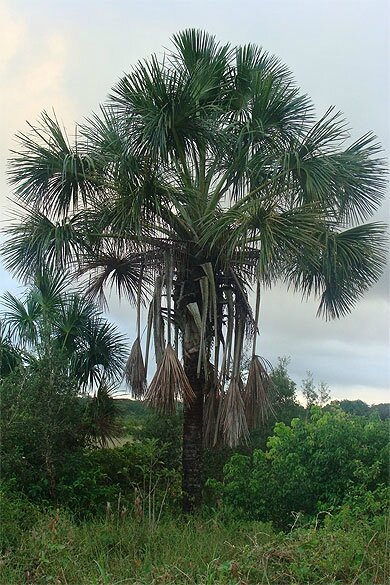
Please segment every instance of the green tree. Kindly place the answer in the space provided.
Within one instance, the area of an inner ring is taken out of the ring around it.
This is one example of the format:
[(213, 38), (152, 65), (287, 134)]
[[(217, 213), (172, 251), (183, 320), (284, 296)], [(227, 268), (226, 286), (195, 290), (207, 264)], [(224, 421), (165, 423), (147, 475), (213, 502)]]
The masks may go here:
[[(266, 365), (256, 355), (256, 338), (259, 302), (251, 306), (250, 288), (269, 285), (280, 279), (307, 298), (310, 294), (320, 298), (318, 313), (332, 319), (345, 315), (380, 275), (384, 261), (384, 227), (379, 223), (362, 224), (378, 208), (385, 189), (384, 166), (375, 137), (369, 134), (346, 146), (348, 135), (344, 120), (332, 107), (316, 122), (311, 99), (299, 92), (289, 71), (278, 59), (254, 45), (235, 47), (220, 44), (204, 31), (187, 30), (173, 37), (174, 48), (159, 59), (155, 56), (138, 64), (114, 86), (108, 102), (79, 129), (72, 145), (56, 119), (45, 113), (30, 133), (20, 135), (21, 149), (12, 156), (10, 175), (18, 199), (26, 211), (8, 230), (9, 241), (2, 251), (7, 267), (20, 278), (27, 278), (32, 267), (71, 267), (91, 276), (88, 291), (104, 300), (104, 287), (110, 284), (137, 306), (137, 337), (128, 362), (127, 377), (136, 398), (145, 394), (146, 368), (141, 351), (140, 303), (149, 301), (148, 340), (153, 337), (158, 369), (145, 395), (150, 404), (163, 412), (173, 412), (175, 399), (184, 400), (183, 443), (183, 474), (184, 510), (190, 510), (201, 501), (201, 465), (203, 445), (223, 440), (232, 447), (248, 435), (248, 425), (258, 424), (269, 401)], [(251, 365), (245, 392), (239, 372), (244, 336), (253, 339)]]
[(0, 381), (7, 376), (21, 364), (22, 360), (22, 356), (20, 350), (13, 342), (10, 333), (0, 320)]
[[(117, 331), (116, 327), (108, 323), (93, 303), (86, 300), (69, 288), (69, 277), (60, 273), (52, 274), (46, 271), (35, 275), (23, 298), (19, 299), (9, 293), (5, 293), (2, 299), (3, 307), (3, 327), (2, 346), (4, 354), (3, 369), (10, 371), (24, 360), (38, 360), (54, 351), (62, 353), (67, 360), (70, 375), (77, 381), (80, 390), (94, 389), (96, 391), (100, 384), (116, 381), (121, 378), (125, 361), (125, 345), (123, 336)], [(19, 352), (20, 360), (11, 359)]]
[(368, 416), (370, 413), (370, 406), (361, 400), (340, 400), (342, 401), (337, 401), (330, 403), (337, 405), (345, 412), (349, 414), (360, 416)]
[(316, 388), (314, 381), (313, 375), (311, 371), (307, 371), (307, 376), (302, 382), (302, 394), (305, 399), (306, 403), (306, 407), (308, 410), (314, 405), (324, 406), (330, 399), (330, 395), (329, 386), (324, 382), (320, 382)]

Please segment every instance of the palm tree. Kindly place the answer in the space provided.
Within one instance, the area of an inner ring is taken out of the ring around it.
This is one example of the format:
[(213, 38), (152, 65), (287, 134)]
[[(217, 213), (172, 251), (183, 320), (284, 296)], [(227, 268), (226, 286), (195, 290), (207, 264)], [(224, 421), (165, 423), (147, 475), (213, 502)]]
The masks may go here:
[[(384, 262), (384, 226), (378, 223), (359, 224), (370, 217), (378, 207), (385, 190), (384, 165), (375, 136), (368, 134), (347, 146), (348, 133), (341, 115), (332, 108), (316, 121), (311, 100), (299, 92), (289, 71), (278, 59), (254, 45), (235, 47), (219, 44), (213, 37), (201, 31), (188, 30), (173, 36), (173, 49), (159, 59), (155, 56), (140, 63), (114, 87), (107, 103), (79, 128), (71, 142), (55, 117), (45, 113), (30, 133), (20, 135), (21, 148), (11, 159), (10, 176), (20, 208), (3, 252), (7, 268), (25, 280), (33, 267), (72, 268), (78, 275), (89, 275), (88, 293), (104, 302), (106, 288), (111, 286), (137, 306), (137, 338), (128, 361), (127, 378), (136, 397), (145, 395), (150, 404), (169, 414), (178, 399), (184, 402), (183, 445), (183, 472), (184, 510), (191, 510), (200, 503), (202, 445), (224, 441), (232, 447), (248, 435), (248, 425), (257, 424), (269, 400), (267, 364), (256, 355), (260, 288), (280, 280), (304, 296), (319, 296), (319, 314), (332, 319), (347, 314), (373, 282), (379, 278)], [(252, 360), (246, 388), (241, 378), (240, 365), (243, 348), (252, 339)], [(158, 370), (147, 389), (146, 379), (150, 341), (153, 337)], [(148, 304), (145, 361), (141, 345), (141, 304)]]
[(20, 350), (13, 342), (8, 330), (4, 324), (0, 321), (0, 381), (5, 378), (19, 366), (22, 362), (22, 356)]
[[(24, 362), (39, 359), (53, 351), (62, 353), (68, 364), (69, 373), (78, 384), (80, 391), (93, 391), (97, 394), (122, 377), (125, 352), (125, 346), (123, 336), (103, 318), (100, 312), (91, 302), (84, 300), (74, 291), (69, 290), (69, 277), (65, 274), (52, 274), (48, 271), (36, 273), (23, 298), (19, 299), (9, 293), (5, 293), (2, 299), (4, 310), (2, 325), (3, 330), (2, 341), (5, 356), (4, 369), (8, 372)], [(20, 360), (10, 359), (14, 354), (19, 355)]]

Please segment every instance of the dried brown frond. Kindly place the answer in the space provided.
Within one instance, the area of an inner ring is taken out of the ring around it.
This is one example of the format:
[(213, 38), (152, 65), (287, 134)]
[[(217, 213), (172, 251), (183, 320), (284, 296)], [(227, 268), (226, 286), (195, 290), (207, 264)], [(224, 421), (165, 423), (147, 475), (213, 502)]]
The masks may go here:
[(175, 352), (169, 343), (166, 348), (161, 361), (150, 385), (145, 395), (145, 399), (148, 404), (162, 414), (172, 415), (175, 411), (175, 404), (180, 399), (186, 402), (192, 402), (195, 396), (182, 366)]
[(226, 394), (220, 405), (219, 422), (224, 443), (231, 448), (235, 447), (241, 442), (247, 443), (249, 434), (245, 411), (245, 406), (243, 398), (243, 384), (241, 378), (234, 376), (231, 380)]
[(153, 297), (153, 331), (156, 363), (159, 366), (163, 357), (165, 345), (165, 341), (164, 322), (162, 316), (162, 310), (161, 303), (162, 293), (163, 277), (160, 275), (156, 277), (155, 282)]
[(125, 366), (125, 380), (131, 391), (133, 398), (140, 399), (144, 396), (146, 389), (146, 371), (144, 363), (140, 341), (138, 336), (131, 349), (131, 351)]
[(218, 424), (218, 413), (221, 396), (218, 387), (213, 387), (208, 392), (205, 399), (204, 410), (203, 444), (205, 448), (214, 446), (216, 442), (216, 432)]
[(244, 396), (247, 423), (249, 428), (255, 428), (260, 424), (264, 424), (269, 415), (273, 412), (271, 397), (271, 393), (273, 385), (267, 370), (266, 365), (259, 356), (254, 355), (251, 360)]

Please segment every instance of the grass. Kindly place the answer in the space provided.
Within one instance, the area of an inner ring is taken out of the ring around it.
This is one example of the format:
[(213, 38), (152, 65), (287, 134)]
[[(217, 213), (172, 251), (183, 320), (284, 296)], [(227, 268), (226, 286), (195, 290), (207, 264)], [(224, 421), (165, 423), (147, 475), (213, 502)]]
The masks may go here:
[[(195, 585), (383, 585), (388, 582), (389, 573), (386, 556), (386, 536), (389, 530), (384, 517), (376, 517), (372, 521), (352, 519), (347, 515), (329, 518), (322, 528), (309, 527), (297, 529), (288, 534), (275, 532), (269, 524), (224, 522), (216, 520), (166, 518), (152, 527), (146, 521), (138, 522), (130, 516), (121, 519), (115, 516), (108, 521), (103, 519), (78, 523), (66, 512), (55, 511), (34, 513), (33, 518), (24, 518), (22, 509), (8, 509), (8, 515), (3, 525), (3, 534), (5, 545), (1, 559), (0, 584), (5, 585), (41, 585), (45, 584), (66, 585), (117, 585), (121, 584), (148, 585), (188, 584)], [(11, 535), (12, 526), (20, 528)]]

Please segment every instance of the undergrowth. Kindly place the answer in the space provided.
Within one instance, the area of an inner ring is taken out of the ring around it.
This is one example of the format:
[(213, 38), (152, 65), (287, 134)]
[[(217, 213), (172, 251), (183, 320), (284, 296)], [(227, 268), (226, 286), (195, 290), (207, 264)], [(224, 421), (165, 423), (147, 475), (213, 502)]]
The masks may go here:
[(40, 510), (19, 500), (6, 499), (1, 506), (2, 526), (1, 585), (41, 585), (45, 584), (66, 585), (117, 585), (122, 584), (145, 585), (171, 584), (226, 585), (383, 585), (388, 582), (389, 572), (386, 556), (389, 528), (386, 518), (381, 516), (360, 519), (346, 507), (333, 516), (327, 515), (322, 521), (284, 533), (275, 531), (270, 523), (222, 521), (217, 517), (188, 519), (170, 516), (152, 524), (145, 519), (137, 519), (132, 515), (124, 516), (114, 512), (103, 519), (86, 520), (78, 522), (67, 512), (59, 510)]

